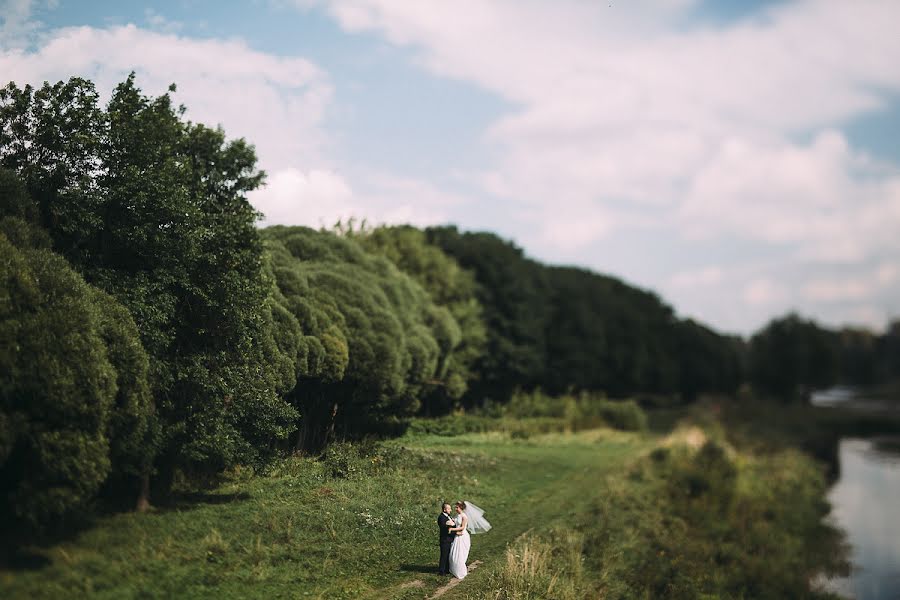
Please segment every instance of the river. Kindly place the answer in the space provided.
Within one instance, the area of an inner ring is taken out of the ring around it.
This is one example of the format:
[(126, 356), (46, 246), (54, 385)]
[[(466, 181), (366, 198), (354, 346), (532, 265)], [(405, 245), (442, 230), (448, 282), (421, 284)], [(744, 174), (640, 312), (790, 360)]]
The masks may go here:
[(900, 600), (900, 453), (896, 439), (890, 446), (871, 439), (846, 438), (841, 440), (839, 448), (840, 476), (827, 495), (833, 507), (829, 518), (845, 531), (851, 547), (851, 559), (853, 570), (849, 577), (822, 581), (825, 587), (844, 596), (864, 600)]

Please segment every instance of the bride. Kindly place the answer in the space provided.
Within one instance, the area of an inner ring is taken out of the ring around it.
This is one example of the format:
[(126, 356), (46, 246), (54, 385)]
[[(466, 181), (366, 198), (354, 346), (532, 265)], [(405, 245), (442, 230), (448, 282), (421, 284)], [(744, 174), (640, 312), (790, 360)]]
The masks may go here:
[(460, 501), (456, 503), (456, 526), (448, 530), (457, 534), (450, 550), (450, 572), (459, 579), (463, 579), (468, 573), (466, 563), (471, 545), (470, 533), (482, 533), (490, 530), (491, 525), (483, 516), (484, 511), (470, 502)]

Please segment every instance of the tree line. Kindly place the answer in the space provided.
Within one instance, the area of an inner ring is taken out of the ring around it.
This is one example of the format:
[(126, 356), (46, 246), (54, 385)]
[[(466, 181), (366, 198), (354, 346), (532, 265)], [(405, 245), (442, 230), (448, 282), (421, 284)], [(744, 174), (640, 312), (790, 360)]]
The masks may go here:
[[(494, 234), (462, 232), (451, 226), (419, 229), (407, 226), (368, 228), (341, 223), (330, 231), (278, 226), (260, 230), (247, 194), (264, 183), (252, 145), (186, 119), (184, 107), (174, 105), (170, 93), (151, 98), (138, 89), (133, 75), (117, 86), (104, 107), (92, 82), (79, 78), (35, 88), (11, 83), (0, 91), (0, 496), (3, 528), (34, 531), (56, 525), (101, 501), (148, 505), (150, 497), (167, 495), (177, 476), (208, 477), (238, 464), (260, 467), (288, 451), (319, 452), (333, 439), (402, 433), (411, 415), (444, 415), (457, 408), (507, 402), (516, 390), (601, 391), (613, 396), (664, 395), (687, 402), (703, 393), (732, 393), (748, 378), (763, 390), (787, 397), (803, 385), (819, 385), (825, 355), (856, 380), (877, 380), (896, 367), (899, 326), (879, 338), (861, 330), (819, 335), (820, 327), (793, 316), (774, 322), (749, 341), (721, 334), (695, 321), (680, 319), (656, 294), (581, 268), (542, 265)], [(797, 365), (790, 382), (766, 360), (776, 360), (789, 347)], [(893, 356), (891, 365), (873, 367), (881, 356)]]

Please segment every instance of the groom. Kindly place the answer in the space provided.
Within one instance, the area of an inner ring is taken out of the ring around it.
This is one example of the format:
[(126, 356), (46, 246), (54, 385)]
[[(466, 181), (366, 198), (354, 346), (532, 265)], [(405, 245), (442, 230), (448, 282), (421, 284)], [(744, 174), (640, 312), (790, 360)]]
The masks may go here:
[(439, 527), (440, 558), (438, 574), (443, 575), (449, 574), (449, 558), (451, 546), (456, 536), (455, 533), (448, 531), (456, 525), (450, 516), (451, 508), (450, 504), (444, 503), (442, 506), (442, 511), (437, 520)]

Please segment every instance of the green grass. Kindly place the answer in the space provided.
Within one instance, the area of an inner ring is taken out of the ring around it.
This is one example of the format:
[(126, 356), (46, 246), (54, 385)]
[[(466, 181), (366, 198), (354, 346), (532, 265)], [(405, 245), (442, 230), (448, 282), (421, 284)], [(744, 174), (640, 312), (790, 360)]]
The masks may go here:
[[(123, 514), (103, 519), (71, 541), (35, 551), (46, 555), (52, 564), (36, 571), (0, 571), (0, 596), (7, 598), (54, 598), (73, 595), (102, 598), (245, 597), (294, 598), (420, 597), (445, 582), (434, 573), (437, 554), (435, 521), (441, 499), (471, 499), (486, 509), (495, 529), (473, 539), (471, 559), (485, 562), (467, 581), (476, 581), (502, 558), (506, 544), (527, 530), (543, 530), (586, 508), (585, 490), (601, 485), (605, 474), (621, 469), (626, 461), (651, 442), (646, 438), (607, 430), (580, 434), (554, 434), (528, 440), (515, 440), (498, 433), (471, 434), (453, 438), (411, 437), (390, 444), (369, 460), (371, 467), (349, 478), (332, 478), (327, 472), (330, 464), (307, 459), (288, 459), (265, 477), (236, 477), (202, 500), (147, 514)], [(400, 584), (419, 579), (426, 587), (400, 589)]]
[(285, 460), (263, 476), (237, 472), (214, 492), (149, 514), (123, 514), (105, 518), (73, 539), (50, 547), (28, 549), (49, 558), (50, 564), (37, 570), (0, 571), (0, 598), (92, 597), (97, 598), (426, 598), (448, 581), (437, 576), (436, 518), (441, 500), (469, 499), (486, 509), (493, 531), (474, 537), (469, 560), (483, 563), (443, 599), (469, 599), (717, 597), (752, 598), (805, 596), (807, 577), (821, 567), (841, 568), (839, 536), (821, 523), (825, 486), (822, 469), (806, 456), (790, 449), (758, 454), (730, 444), (722, 423), (697, 413), (692, 419), (702, 427), (681, 427), (671, 435), (603, 429), (541, 433), (543, 420), (521, 429), (445, 435), (419, 432), (382, 445), (336, 446), (321, 461), (297, 458)]

